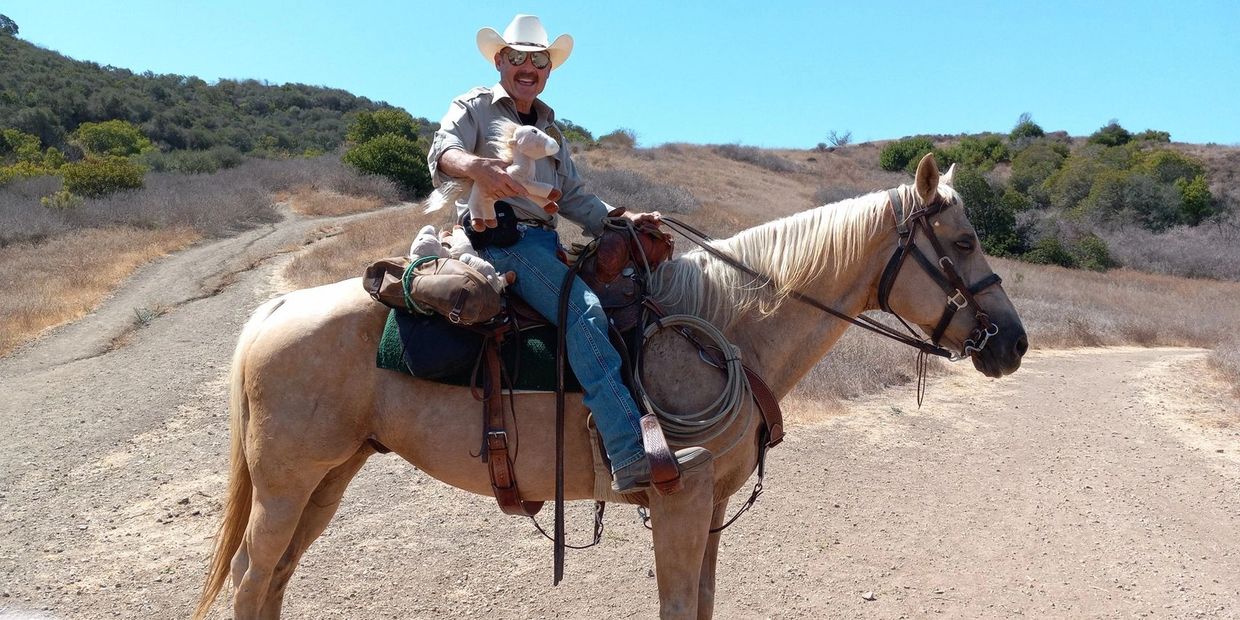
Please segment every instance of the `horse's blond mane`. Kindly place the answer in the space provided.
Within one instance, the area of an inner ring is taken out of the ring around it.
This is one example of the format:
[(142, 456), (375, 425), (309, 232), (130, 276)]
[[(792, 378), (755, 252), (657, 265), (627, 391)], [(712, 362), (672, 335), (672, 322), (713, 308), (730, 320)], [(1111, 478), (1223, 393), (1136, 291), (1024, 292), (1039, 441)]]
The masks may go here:
[[(878, 192), (808, 210), (743, 231), (730, 238), (714, 242), (714, 247), (741, 261), (758, 272), (770, 276), (774, 286), (765, 286), (698, 248), (658, 268), (653, 275), (651, 286), (654, 298), (671, 312), (698, 315), (721, 327), (727, 327), (746, 312), (755, 309), (764, 315), (774, 312), (793, 291), (802, 291), (811, 282), (829, 272), (838, 277), (861, 257), (869, 241), (883, 225), (886, 192)], [(899, 191), (912, 194), (905, 185)]]
[(516, 132), (521, 126), (521, 125), (507, 118), (500, 118), (492, 122), (491, 133), (494, 136), (491, 141), (491, 146), (496, 152), (497, 158), (510, 163), (514, 161), (514, 154), (512, 148), (512, 141)]

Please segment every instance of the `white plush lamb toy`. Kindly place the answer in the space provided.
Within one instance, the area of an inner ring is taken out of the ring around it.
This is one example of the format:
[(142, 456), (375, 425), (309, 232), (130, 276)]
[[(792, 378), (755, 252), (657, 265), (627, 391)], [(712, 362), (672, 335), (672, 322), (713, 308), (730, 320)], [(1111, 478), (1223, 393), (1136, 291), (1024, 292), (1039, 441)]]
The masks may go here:
[[(496, 137), (491, 143), (499, 159), (509, 163), (505, 171), (526, 190), (526, 196), (538, 204), (549, 214), (553, 214), (559, 209), (555, 202), (561, 197), (561, 192), (550, 184), (535, 180), (535, 160), (551, 156), (559, 151), (559, 143), (544, 132), (532, 126), (521, 125), (507, 119), (499, 119), (493, 123), (491, 130)], [(429, 213), (456, 202), (468, 189), (470, 193), (467, 200), (471, 227), (480, 232), (497, 224), (494, 202), (486, 199), (475, 184), (454, 180), (443, 184), (428, 198), (425, 212)]]
[(516, 277), (515, 271), (499, 275), (493, 265), (478, 256), (465, 234), (461, 226), (454, 226), (451, 231), (446, 230), (438, 234), (434, 226), (428, 225), (422, 228), (410, 247), (409, 255), (411, 259), (429, 256), (458, 259), (480, 272), (491, 286), (498, 292), (502, 292), (503, 288), (514, 281)]

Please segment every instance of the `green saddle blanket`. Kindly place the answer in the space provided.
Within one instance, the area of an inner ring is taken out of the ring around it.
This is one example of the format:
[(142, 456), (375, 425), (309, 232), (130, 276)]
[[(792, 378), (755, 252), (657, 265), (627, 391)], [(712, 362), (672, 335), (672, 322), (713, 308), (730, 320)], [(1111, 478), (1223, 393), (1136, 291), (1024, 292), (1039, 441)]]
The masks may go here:
[[(512, 389), (532, 391), (554, 391), (556, 386), (556, 369), (555, 365), (556, 335), (554, 327), (542, 326), (520, 331), (520, 338), (512, 336), (506, 338), (501, 348), (500, 356), (505, 366), (506, 378), (512, 381)], [(413, 375), (405, 361), (406, 345), (402, 341), (397, 323), (397, 311), (391, 309), (380, 339), (377, 354), (377, 367)], [(449, 385), (472, 386), (472, 368), (432, 380)], [(565, 390), (571, 392), (582, 392), (581, 388), (570, 367), (565, 367)]]

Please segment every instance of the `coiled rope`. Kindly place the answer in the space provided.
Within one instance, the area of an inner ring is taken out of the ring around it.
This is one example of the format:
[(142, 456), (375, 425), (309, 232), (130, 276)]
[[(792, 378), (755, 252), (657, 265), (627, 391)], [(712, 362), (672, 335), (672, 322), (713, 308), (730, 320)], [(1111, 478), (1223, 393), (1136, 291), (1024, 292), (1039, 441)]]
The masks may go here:
[[(648, 325), (644, 333), (644, 340), (648, 341), (658, 331), (665, 328), (674, 329), (696, 346), (703, 361), (724, 371), (727, 377), (724, 388), (717, 398), (701, 410), (685, 414), (672, 412), (660, 407), (650, 399), (641, 380), (641, 359), (639, 358), (633, 380), (635, 388), (649, 410), (655, 412), (670, 443), (689, 446), (701, 445), (717, 437), (730, 427), (751, 399), (749, 383), (744, 371), (739, 348), (728, 342), (722, 332), (712, 324), (696, 316), (680, 314), (661, 318)], [(721, 450), (713, 450), (717, 458), (731, 449), (737, 442)], [(694, 332), (703, 336), (706, 343), (694, 336)], [(736, 441), (745, 435), (741, 433)]]

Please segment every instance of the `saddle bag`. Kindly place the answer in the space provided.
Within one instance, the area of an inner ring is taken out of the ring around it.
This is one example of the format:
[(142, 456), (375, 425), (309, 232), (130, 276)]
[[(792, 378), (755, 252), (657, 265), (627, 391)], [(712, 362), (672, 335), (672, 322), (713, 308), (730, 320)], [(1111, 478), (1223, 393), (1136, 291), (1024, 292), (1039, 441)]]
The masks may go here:
[(389, 307), (413, 313), (430, 314), (435, 313), (443, 316), (453, 323), (473, 325), (487, 322), (501, 312), (501, 297), (477, 270), (456, 259), (429, 256), (412, 261), (404, 257), (387, 258), (376, 262), (368, 267), (363, 278), (363, 287), (377, 301)]

